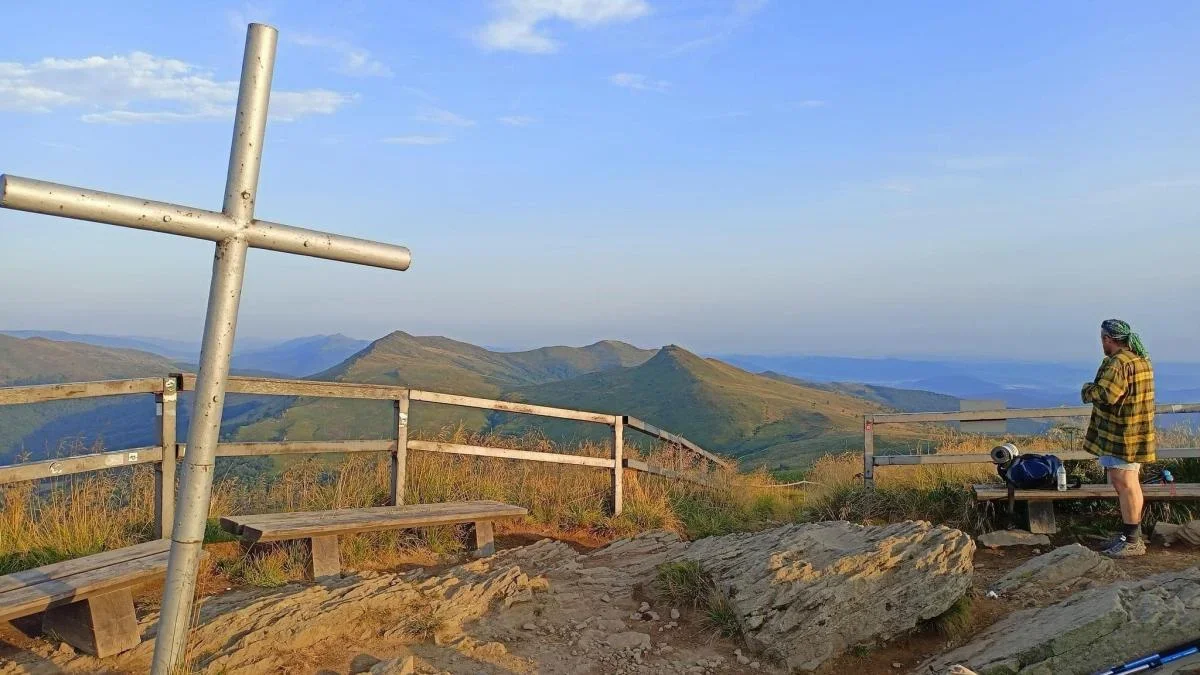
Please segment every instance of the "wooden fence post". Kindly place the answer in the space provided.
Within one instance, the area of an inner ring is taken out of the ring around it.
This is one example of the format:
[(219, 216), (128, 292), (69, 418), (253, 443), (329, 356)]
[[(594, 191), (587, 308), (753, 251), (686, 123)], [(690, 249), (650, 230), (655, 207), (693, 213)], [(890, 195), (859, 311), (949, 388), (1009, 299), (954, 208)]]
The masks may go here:
[(410, 398), (406, 392), (402, 397), (394, 401), (394, 424), (396, 440), (396, 448), (392, 456), (391, 495), (391, 503), (397, 506), (404, 505), (405, 493), (407, 454), (408, 436), (408, 422)]
[(624, 426), (623, 417), (616, 416), (613, 427), (613, 451), (612, 455), (614, 462), (612, 482), (612, 500), (613, 516), (620, 515), (623, 509), (623, 430)]
[(158, 427), (158, 444), (162, 450), (162, 459), (155, 467), (155, 499), (154, 532), (158, 538), (169, 538), (172, 533), (175, 510), (176, 483), (177, 405), (178, 392), (175, 377), (168, 377), (163, 380), (162, 393), (155, 396)]
[(863, 475), (865, 488), (874, 488), (874, 450), (873, 419), (869, 414), (864, 417), (864, 432)]

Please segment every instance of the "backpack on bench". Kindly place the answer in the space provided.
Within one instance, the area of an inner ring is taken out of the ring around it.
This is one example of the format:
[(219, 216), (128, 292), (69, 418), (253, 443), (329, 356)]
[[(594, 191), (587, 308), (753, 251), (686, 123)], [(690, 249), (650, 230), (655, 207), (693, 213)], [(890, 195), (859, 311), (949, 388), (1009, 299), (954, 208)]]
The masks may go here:
[(1057, 489), (1056, 474), (1059, 468), (1063, 466), (1061, 461), (1056, 455), (1024, 454), (1015, 457), (1009, 464), (997, 465), (997, 473), (1011, 489)]

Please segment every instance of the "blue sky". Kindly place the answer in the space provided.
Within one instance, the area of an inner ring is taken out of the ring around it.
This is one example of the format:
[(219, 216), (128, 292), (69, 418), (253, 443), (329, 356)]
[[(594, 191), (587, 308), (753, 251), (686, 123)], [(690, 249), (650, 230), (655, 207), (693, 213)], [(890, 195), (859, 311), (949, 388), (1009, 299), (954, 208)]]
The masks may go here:
[[(1141, 330), (1156, 357), (1193, 360), (1200, 317), (1200, 124), (1200, 3), (809, 3), (743, 0), (507, 0), (457, 3), (23, 3), (7, 9), (0, 59), (0, 172), (217, 209), (221, 203), (245, 23), (264, 20), (281, 31), (258, 211), (259, 217), (407, 245), (414, 251), (411, 271), (395, 273), (258, 251), (250, 255), (239, 333), (259, 337), (341, 332), (369, 339), (396, 329), (511, 347), (620, 338), (650, 347), (673, 342), (707, 352), (1092, 358), (1100, 319), (1121, 315)], [(191, 338), (200, 332), (211, 263), (211, 243), (6, 211), (0, 213), (0, 326)]]

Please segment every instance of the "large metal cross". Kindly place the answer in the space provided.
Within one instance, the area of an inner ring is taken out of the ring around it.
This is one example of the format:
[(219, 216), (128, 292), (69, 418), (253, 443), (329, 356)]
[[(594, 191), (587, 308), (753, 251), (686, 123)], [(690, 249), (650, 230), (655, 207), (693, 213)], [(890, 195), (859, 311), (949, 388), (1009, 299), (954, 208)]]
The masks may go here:
[(0, 206), (15, 209), (216, 241), (216, 247), (196, 389), (179, 492), (180, 507), (175, 518), (153, 662), (153, 674), (166, 675), (183, 665), (212, 484), (215, 453), (218, 440), (248, 247), (253, 247), (403, 271), (411, 264), (408, 248), (319, 232), (253, 218), (278, 34), (274, 27), (253, 23), (248, 28), (223, 205), (220, 213), (7, 175), (0, 175)]

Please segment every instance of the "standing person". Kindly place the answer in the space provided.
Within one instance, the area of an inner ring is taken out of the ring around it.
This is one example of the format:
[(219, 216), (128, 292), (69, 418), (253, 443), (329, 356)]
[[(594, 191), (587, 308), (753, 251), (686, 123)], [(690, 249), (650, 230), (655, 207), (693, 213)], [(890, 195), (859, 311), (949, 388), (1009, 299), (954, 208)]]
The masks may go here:
[(1155, 410), (1153, 373), (1147, 352), (1139, 337), (1126, 322), (1118, 319), (1108, 319), (1101, 324), (1101, 342), (1105, 357), (1094, 381), (1082, 387), (1082, 401), (1094, 405), (1083, 448), (1098, 457), (1118, 495), (1123, 522), (1122, 531), (1110, 541), (1102, 552), (1111, 557), (1127, 557), (1145, 555), (1146, 549), (1140, 528), (1143, 498), (1139, 476), (1141, 464), (1155, 461)]

